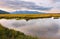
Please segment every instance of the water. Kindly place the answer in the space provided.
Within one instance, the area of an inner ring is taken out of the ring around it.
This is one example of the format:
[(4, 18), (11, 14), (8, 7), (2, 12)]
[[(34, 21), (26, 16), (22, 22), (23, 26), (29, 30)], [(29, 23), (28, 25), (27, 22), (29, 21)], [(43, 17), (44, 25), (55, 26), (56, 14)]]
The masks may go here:
[(8, 29), (12, 29), (25, 33), (27, 35), (29, 35), (41, 37), (53, 37), (60, 38), (60, 19), (47, 18), (45, 19), (32, 19), (28, 21), (27, 21), (23, 19), (19, 20), (13, 19), (8, 20), (6, 19), (0, 19), (0, 23), (5, 27), (10, 28)]

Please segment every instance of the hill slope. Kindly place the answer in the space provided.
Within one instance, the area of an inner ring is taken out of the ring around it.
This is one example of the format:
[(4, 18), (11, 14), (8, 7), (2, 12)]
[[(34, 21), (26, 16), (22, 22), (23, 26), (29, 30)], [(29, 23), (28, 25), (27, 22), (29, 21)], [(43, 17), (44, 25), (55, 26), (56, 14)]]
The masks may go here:
[(0, 14), (8, 14), (10, 13), (2, 10), (0, 10)]
[(0, 39), (38, 39), (30, 36), (28, 36), (21, 32), (8, 29), (9, 28), (2, 27), (1, 23), (0, 26)]

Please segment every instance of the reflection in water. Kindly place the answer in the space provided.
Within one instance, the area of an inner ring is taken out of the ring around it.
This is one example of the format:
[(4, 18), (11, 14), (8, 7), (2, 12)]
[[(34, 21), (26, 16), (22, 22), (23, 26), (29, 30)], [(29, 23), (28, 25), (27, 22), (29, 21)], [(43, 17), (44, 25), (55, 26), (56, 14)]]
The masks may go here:
[(55, 19), (49, 18), (47, 19), (34, 19), (27, 21), (23, 19), (21, 20), (17, 20), (13, 19), (9, 20), (5, 19), (1, 19), (0, 22), (3, 26), (9, 28), (9, 29), (13, 29), (23, 32), (28, 35), (36, 36), (41, 37), (50, 37), (54, 38), (52, 37), (60, 38), (59, 35), (60, 37), (60, 19)]

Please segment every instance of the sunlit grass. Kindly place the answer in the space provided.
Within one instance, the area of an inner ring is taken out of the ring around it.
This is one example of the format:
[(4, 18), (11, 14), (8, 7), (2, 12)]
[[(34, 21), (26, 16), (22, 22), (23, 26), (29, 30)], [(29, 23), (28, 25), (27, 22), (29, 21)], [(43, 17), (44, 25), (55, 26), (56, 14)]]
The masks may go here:
[(25, 20), (33, 19), (44, 18), (52, 18), (50, 17), (59, 18), (60, 16), (59, 12), (57, 15), (57, 13), (53, 14), (49, 13), (51, 14), (0, 14), (0, 20), (1, 18), (10, 19), (18, 19), (16, 20), (23, 19), (27, 19)]

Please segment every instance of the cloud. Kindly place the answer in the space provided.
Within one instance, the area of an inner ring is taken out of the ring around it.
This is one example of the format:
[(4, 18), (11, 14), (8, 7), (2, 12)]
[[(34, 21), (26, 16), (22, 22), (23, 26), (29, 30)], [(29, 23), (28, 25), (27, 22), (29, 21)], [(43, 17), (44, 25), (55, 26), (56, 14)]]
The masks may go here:
[(55, 4), (54, 2), (53, 8), (50, 10), (46, 12), (51, 13), (53, 12), (56, 13), (60, 13), (60, 2), (56, 2)]
[(52, 0), (55, 2), (60, 2), (60, 0)]
[[(46, 11), (48, 13), (52, 12), (50, 13), (52, 13), (58, 12), (56, 13), (60, 12), (59, 9), (60, 11), (60, 0), (0, 0), (0, 9), (9, 11), (22, 10), (33, 10), (42, 11)], [(54, 11), (55, 9), (55, 12)]]
[(14, 9), (18, 10), (21, 9), (25, 9), (38, 10), (49, 10), (53, 7), (48, 7), (36, 5), (37, 4), (33, 2), (21, 1), (11, 1), (7, 0), (2, 2), (1, 0), (2, 4), (0, 2), (0, 8), (2, 5), (2, 7)]

